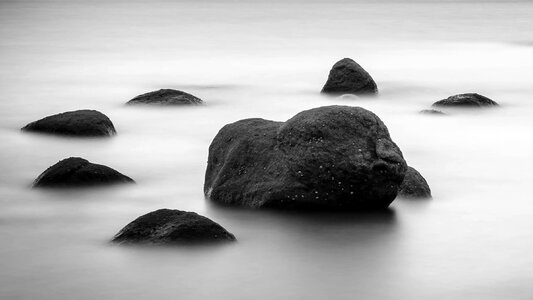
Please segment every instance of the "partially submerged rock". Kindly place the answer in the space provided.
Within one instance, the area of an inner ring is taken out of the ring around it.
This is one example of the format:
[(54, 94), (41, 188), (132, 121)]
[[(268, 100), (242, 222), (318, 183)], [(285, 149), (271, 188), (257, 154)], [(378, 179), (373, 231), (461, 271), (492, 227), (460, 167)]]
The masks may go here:
[(201, 104), (204, 102), (202, 100), (190, 94), (186, 93), (182, 91), (171, 89), (160, 89), (160, 90), (147, 93), (138, 96), (127, 102), (128, 105), (137, 104), (167, 105), (194, 105)]
[(258, 208), (354, 210), (367, 209), (384, 209), (395, 199), (398, 189), (404, 178), (407, 167), (400, 150), (390, 137), (387, 128), (375, 114), (362, 108), (343, 106), (327, 106), (304, 111), (285, 122), (277, 122), (260, 119), (247, 119), (223, 126), (210, 145), (204, 188), (205, 195), (217, 203)]
[(434, 115), (445, 115), (447, 114), (439, 110), (433, 109), (425, 109), (420, 111), (421, 114)]
[(498, 106), (498, 103), (484, 96), (480, 95), (476, 93), (466, 93), (464, 94), (460, 94), (448, 97), (448, 98), (438, 101), (433, 104), (434, 107), (485, 107)]
[(333, 94), (354, 94), (358, 95), (365, 94), (376, 94), (378, 90), (376, 83), (367, 71), (363, 69), (360, 65), (350, 58), (345, 58), (335, 63), (330, 72), (327, 81), (322, 90), (322, 93)]
[(398, 196), (406, 198), (431, 198), (431, 191), (429, 186), (427, 182), (421, 174), (415, 169), (409, 166), (405, 176), (404, 180), (401, 185), (399, 191)]
[(85, 137), (110, 136), (116, 133), (114, 126), (110, 119), (105, 115), (95, 110), (79, 110), (75, 111), (71, 111), (49, 116), (29, 124), (22, 128), (23, 131), (27, 131), (44, 133), (61, 135)]
[(102, 165), (94, 164), (82, 158), (76, 157), (71, 157), (60, 161), (43, 172), (33, 183), (33, 187), (71, 187), (86, 186), (105, 185), (121, 183), (133, 183), (134, 181), (130, 178), (109, 167)]
[(358, 100), (361, 98), (353, 94), (342, 94), (342, 95), (338, 97), (338, 99), (345, 100), (349, 100), (351, 101)]
[(198, 243), (236, 241), (235, 237), (220, 225), (205, 217), (192, 212), (187, 212), (178, 210), (164, 209), (160, 209), (142, 216), (134, 220), (121, 230), (112, 240), (112, 242), (127, 244), (139, 244), (143, 243), (154, 244), (175, 244)]

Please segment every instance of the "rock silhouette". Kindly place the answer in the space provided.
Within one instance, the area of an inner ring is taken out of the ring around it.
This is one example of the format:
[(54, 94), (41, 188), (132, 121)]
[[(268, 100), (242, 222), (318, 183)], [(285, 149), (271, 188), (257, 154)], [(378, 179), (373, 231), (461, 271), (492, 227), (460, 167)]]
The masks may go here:
[(325, 106), (301, 112), (285, 122), (277, 122), (260, 119), (247, 119), (223, 126), (210, 145), (204, 188), (205, 195), (217, 203), (259, 208), (356, 210), (384, 209), (394, 200), (404, 177), (407, 167), (400, 150), (391, 139), (387, 128), (375, 114), (362, 108), (343, 106)]
[(335, 63), (330, 72), (327, 81), (322, 90), (322, 93), (339, 95), (340, 94), (354, 94), (358, 95), (371, 94), (376, 94), (378, 90), (376, 83), (367, 71), (363, 69), (360, 65), (350, 58), (345, 58)]
[(438, 101), (433, 104), (434, 107), (485, 107), (498, 106), (498, 103), (484, 96), (480, 95), (476, 93), (467, 93), (465, 94), (460, 94), (448, 97), (448, 98)]
[(33, 184), (33, 187), (75, 187), (88, 186), (105, 185), (121, 183), (133, 183), (134, 181), (130, 178), (109, 167), (102, 165), (94, 164), (82, 158), (76, 157), (71, 157), (62, 160), (50, 167), (37, 177)]
[(79, 110), (75, 111), (71, 111), (49, 116), (29, 124), (22, 128), (23, 131), (28, 131), (60, 135), (71, 136), (88, 137), (109, 136), (114, 135), (116, 131), (112, 122), (107, 116), (95, 110)]
[(202, 100), (190, 94), (186, 93), (182, 91), (171, 89), (160, 89), (160, 90), (147, 93), (138, 96), (127, 102), (128, 105), (142, 104), (163, 105), (196, 105), (204, 103)]
[(220, 225), (205, 217), (192, 212), (187, 212), (178, 210), (160, 209), (142, 216), (136, 219), (123, 228), (112, 240), (112, 242), (127, 244), (140, 244), (144, 243), (153, 244), (178, 244), (235, 241), (235, 237)]

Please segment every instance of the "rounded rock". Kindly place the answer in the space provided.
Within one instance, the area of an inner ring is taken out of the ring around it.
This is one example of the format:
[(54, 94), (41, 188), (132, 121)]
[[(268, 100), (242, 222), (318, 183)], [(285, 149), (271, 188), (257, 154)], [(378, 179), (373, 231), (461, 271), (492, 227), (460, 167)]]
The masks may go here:
[(112, 122), (107, 116), (95, 110), (78, 110), (76, 111), (71, 111), (49, 116), (29, 124), (22, 128), (23, 131), (37, 132), (60, 135), (84, 137), (110, 136), (117, 133)]
[(204, 189), (206, 196), (217, 203), (258, 208), (350, 210), (385, 209), (395, 199), (400, 185), (403, 181), (407, 166), (400, 150), (390, 137), (387, 128), (375, 114), (362, 108), (343, 106), (327, 106), (304, 111), (285, 122), (276, 122), (260, 119), (246, 119), (227, 125), (220, 130), (210, 146)]
[(82, 158), (76, 157), (71, 157), (62, 160), (50, 167), (37, 177), (33, 184), (33, 187), (79, 187), (88, 186), (107, 185), (121, 183), (133, 183), (134, 181), (130, 178), (111, 168), (103, 165), (94, 164)]
[(207, 218), (196, 213), (177, 210), (165, 209), (160, 209), (137, 218), (122, 229), (112, 240), (112, 242), (124, 244), (177, 244), (200, 243), (223, 242), (236, 241), (235, 236), (218, 224)]
[(421, 174), (415, 169), (409, 166), (405, 176), (404, 180), (401, 185), (398, 195), (404, 198), (431, 198), (431, 191), (429, 186), (427, 182)]
[(498, 103), (484, 96), (480, 95), (476, 93), (466, 93), (464, 94), (460, 94), (448, 97), (448, 98), (436, 102), (431, 106), (438, 107), (487, 107), (498, 106)]
[(138, 96), (127, 102), (128, 105), (142, 104), (159, 105), (198, 105), (203, 103), (202, 100), (192, 95), (182, 91), (171, 89), (160, 89), (160, 90), (147, 93)]
[(322, 93), (339, 95), (340, 94), (353, 94), (357, 95), (372, 94), (376, 94), (378, 90), (376, 83), (367, 71), (363, 69), (360, 65), (350, 58), (345, 58), (335, 63), (330, 72), (327, 81), (322, 90)]

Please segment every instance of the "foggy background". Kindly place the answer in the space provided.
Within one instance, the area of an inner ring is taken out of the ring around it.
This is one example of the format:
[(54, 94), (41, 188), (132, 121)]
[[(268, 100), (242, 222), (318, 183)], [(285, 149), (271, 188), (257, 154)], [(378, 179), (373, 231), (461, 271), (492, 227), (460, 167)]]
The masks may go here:
[[(532, 180), (533, 76), (533, 3), (524, 1), (57, 1), (0, 1), (0, 224), (0, 299), (133, 299), (160, 298), (205, 299), (213, 296), (223, 299), (422, 299), (528, 299), (531, 289), (533, 205), (528, 194)], [(308, 108), (334, 104), (362, 106), (381, 117), (409, 164), (420, 170), (432, 189), (432, 201), (395, 200), (387, 214), (299, 214), (223, 209), (204, 201), (203, 186), (209, 143), (223, 125), (243, 118), (258, 117), (282, 121)], [(202, 249), (154, 249), (115, 247), (107, 241), (132, 219), (161, 207), (193, 211), (213, 219), (238, 237), (236, 245)], [(63, 158), (79, 155), (93, 162), (108, 165), (133, 178), (137, 185), (75, 191), (33, 190), (29, 186), (42, 171)], [(111, 118), (119, 134), (111, 139), (81, 140), (21, 133), (20, 127), (48, 115), (83, 108), (97, 109)], [(344, 99), (323, 97), (319, 93), (333, 64), (343, 57), (351, 57), (365, 68), (377, 82), (380, 93), (377, 98)], [(439, 99), (465, 92), (478, 92), (502, 104), (499, 109), (476, 111), (449, 111), (449, 117), (424, 116), (417, 113)], [(162, 88), (181, 89), (205, 100), (206, 106), (170, 108), (124, 107), (124, 103), (139, 94)]]

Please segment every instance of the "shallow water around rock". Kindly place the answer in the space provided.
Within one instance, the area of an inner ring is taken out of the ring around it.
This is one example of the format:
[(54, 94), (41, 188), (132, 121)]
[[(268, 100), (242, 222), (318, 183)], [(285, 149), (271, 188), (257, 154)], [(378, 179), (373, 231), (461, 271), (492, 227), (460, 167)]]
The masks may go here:
[[(119, 2), (94, 4), (80, 1), (1, 2), (0, 7), (0, 196), (0, 299), (13, 299), (144, 299), (148, 298), (219, 299), (464, 299), (526, 299), (530, 294), (533, 236), (533, 204), (528, 193), (532, 181), (533, 115), (533, 51), (524, 45), (531, 36), (533, 5), (528, 2), (449, 2), (407, 3), (403, 1), (357, 2), (207, 2)], [(204, 201), (203, 184), (209, 143), (224, 124), (252, 116), (283, 121), (305, 109), (332, 104), (361, 106), (374, 112), (383, 120), (407, 161), (425, 177), (432, 189), (432, 201), (395, 200), (385, 214), (282, 213), (222, 208)], [(219, 223), (239, 239), (235, 244), (214, 247), (156, 248), (116, 246), (108, 243), (115, 233), (136, 217), (160, 208), (194, 211)], [(112, 167), (135, 179), (136, 185), (76, 190), (31, 190), (32, 179), (58, 160), (76, 155)], [(20, 133), (20, 127), (45, 115), (84, 108), (100, 110), (113, 121), (118, 134), (110, 139), (76, 139)], [(376, 81), (380, 92), (377, 97), (335, 98), (319, 95), (332, 64), (345, 56), (360, 62)], [(128, 107), (123, 104), (134, 96), (162, 88), (181, 89), (206, 101), (202, 107)], [(497, 101), (501, 107), (476, 111), (448, 110), (445, 118), (417, 113), (452, 94), (477, 92)]]

